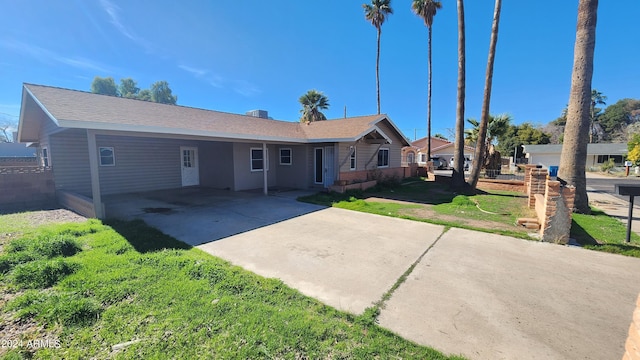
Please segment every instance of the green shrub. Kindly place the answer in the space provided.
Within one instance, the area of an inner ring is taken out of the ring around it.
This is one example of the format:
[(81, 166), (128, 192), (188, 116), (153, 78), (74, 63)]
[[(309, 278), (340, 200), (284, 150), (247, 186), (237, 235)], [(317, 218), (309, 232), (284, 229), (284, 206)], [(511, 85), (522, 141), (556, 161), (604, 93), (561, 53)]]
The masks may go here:
[(603, 172), (607, 172), (615, 168), (615, 164), (614, 159), (612, 159), (610, 158), (607, 162), (602, 164), (601, 167), (601, 171)]
[(51, 260), (37, 260), (15, 266), (12, 273), (13, 279), (17, 286), (23, 288), (46, 288), (55, 284), (64, 277), (73, 273), (79, 267), (75, 264), (69, 263), (63, 259), (59, 258)]
[(35, 252), (47, 258), (53, 258), (59, 256), (64, 256), (66, 257), (74, 255), (82, 250), (73, 235), (63, 234), (65, 235), (60, 235), (44, 236), (37, 239), (33, 244), (33, 248)]
[(459, 206), (474, 206), (475, 204), (465, 195), (456, 195), (452, 200), (452, 204)]

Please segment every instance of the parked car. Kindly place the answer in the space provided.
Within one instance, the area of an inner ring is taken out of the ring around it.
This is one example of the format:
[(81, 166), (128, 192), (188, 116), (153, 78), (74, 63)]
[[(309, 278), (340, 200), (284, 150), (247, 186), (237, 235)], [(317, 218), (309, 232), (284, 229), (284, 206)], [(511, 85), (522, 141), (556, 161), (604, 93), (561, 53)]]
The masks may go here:
[[(470, 169), (471, 161), (469, 158), (465, 158), (464, 161), (464, 171), (468, 171)], [(449, 169), (453, 169), (454, 167), (454, 157), (450, 158), (449, 167)]]
[(439, 157), (431, 157), (431, 161), (433, 162), (434, 169), (437, 170), (442, 170), (447, 169), (447, 165), (446, 160), (443, 159)]

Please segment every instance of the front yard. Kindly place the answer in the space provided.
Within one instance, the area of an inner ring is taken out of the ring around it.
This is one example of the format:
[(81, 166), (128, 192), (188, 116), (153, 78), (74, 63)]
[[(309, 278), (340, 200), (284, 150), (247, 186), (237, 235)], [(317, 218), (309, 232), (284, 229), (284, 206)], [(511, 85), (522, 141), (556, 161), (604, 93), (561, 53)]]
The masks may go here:
[(165, 235), (139, 222), (112, 222), (107, 226), (96, 220), (77, 223), (39, 225), (31, 220), (37, 213), (0, 215), (0, 337), (3, 341), (0, 356), (6, 358), (224, 358), (276, 358), (280, 359), (355, 358), (363, 359), (380, 358), (449, 359), (437, 351), (409, 342), (376, 325), (371, 313), (355, 316), (338, 311), (292, 289), (275, 279), (266, 279), (216, 258)]
[[(383, 188), (379, 187), (365, 192), (354, 192), (345, 194), (329, 193), (321, 193), (301, 198), (299, 200), (322, 205), (403, 218), (437, 224), (505, 235), (527, 239), (535, 239), (538, 232), (516, 225), (516, 218), (536, 216), (534, 210), (527, 208), (527, 197), (523, 193), (493, 190), (489, 191), (480, 191), (475, 195), (462, 195), (452, 192), (447, 185), (418, 179), (410, 179), (399, 186)], [(571, 235), (584, 248), (636, 257), (640, 257), (640, 236), (632, 232), (631, 244), (625, 244), (626, 226), (619, 221), (594, 208), (591, 215), (574, 214)]]

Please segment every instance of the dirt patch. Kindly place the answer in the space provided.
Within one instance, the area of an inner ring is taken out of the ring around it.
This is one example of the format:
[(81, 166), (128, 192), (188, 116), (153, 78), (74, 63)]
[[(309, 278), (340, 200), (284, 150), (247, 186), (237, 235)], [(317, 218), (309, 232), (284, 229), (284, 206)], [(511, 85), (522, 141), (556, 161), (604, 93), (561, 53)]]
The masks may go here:
[(393, 203), (407, 205), (419, 206), (418, 208), (400, 209), (400, 215), (410, 216), (421, 219), (436, 219), (449, 222), (452, 222), (467, 226), (486, 229), (494, 229), (512, 231), (517, 231), (522, 229), (515, 225), (510, 225), (498, 222), (485, 220), (469, 219), (461, 218), (456, 216), (440, 214), (430, 208), (434, 205), (418, 203), (410, 201), (406, 201), (374, 197), (369, 197), (365, 201), (370, 202)]

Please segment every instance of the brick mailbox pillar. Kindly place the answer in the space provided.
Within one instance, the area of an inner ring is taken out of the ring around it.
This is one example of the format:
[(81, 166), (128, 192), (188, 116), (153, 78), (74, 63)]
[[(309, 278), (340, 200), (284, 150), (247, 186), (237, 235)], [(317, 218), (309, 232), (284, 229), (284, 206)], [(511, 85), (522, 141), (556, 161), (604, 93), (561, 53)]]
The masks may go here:
[(546, 181), (548, 173), (548, 170), (546, 169), (532, 167), (525, 169), (525, 183), (527, 186), (528, 204), (529, 208), (534, 208), (536, 200), (535, 195), (538, 194), (542, 195), (545, 194), (546, 186)]
[(569, 238), (572, 220), (572, 212), (574, 204), (575, 194), (575, 187), (563, 185), (560, 182), (547, 179), (545, 184), (544, 207), (544, 216), (541, 220), (541, 235), (543, 241), (566, 244)]

